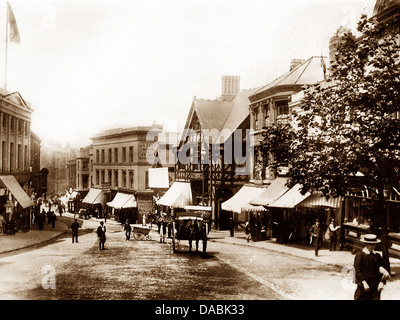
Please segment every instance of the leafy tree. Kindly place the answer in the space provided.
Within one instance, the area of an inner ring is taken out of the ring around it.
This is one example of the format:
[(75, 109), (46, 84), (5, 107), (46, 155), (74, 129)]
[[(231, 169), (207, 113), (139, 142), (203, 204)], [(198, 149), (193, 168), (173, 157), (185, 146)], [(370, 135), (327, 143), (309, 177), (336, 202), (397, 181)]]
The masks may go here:
[[(331, 66), (329, 80), (305, 89), (305, 95), (302, 101), (302, 111), (296, 118), (299, 129), (292, 145), (291, 151), (290, 184), (302, 183), (302, 192), (313, 191), (320, 191), (327, 197), (342, 196), (359, 182), (377, 193), (378, 214), (380, 219), (383, 258), (386, 266), (389, 270), (387, 215), (385, 201), (391, 189), (399, 186), (400, 150), (400, 122), (397, 115), (400, 110), (400, 75), (398, 33), (393, 26), (399, 25), (398, 17), (388, 23), (380, 23), (363, 15), (358, 24), (358, 30), (362, 35), (357, 38), (348, 30), (341, 28), (336, 34), (339, 44), (335, 59)], [(354, 178), (360, 172), (364, 173), (361, 181)]]
[(264, 156), (264, 166), (270, 168), (276, 173), (279, 166), (286, 166), (289, 164), (291, 155), (291, 146), (294, 139), (296, 133), (290, 124), (286, 124), (274, 123), (263, 128), (262, 137), (260, 144), (259, 149)]

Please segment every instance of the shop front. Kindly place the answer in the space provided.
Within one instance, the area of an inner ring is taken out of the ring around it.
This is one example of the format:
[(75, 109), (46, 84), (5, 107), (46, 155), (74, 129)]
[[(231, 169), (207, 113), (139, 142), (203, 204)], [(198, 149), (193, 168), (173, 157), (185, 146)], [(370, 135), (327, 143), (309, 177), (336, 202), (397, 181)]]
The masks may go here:
[(118, 192), (117, 193), (111, 202), (107, 202), (108, 207), (111, 211), (112, 215), (120, 222), (122, 223), (129, 219), (130, 224), (137, 223), (137, 203), (136, 199), (134, 195)]
[(258, 187), (251, 185), (244, 185), (235, 195), (226, 201), (221, 204), (221, 209), (226, 212), (228, 212), (233, 219), (236, 226), (240, 226), (245, 229), (245, 223), (251, 221), (255, 222), (258, 220), (253, 219), (255, 214), (261, 210), (262, 213), (264, 211), (264, 207), (255, 206), (251, 206), (250, 203), (255, 197), (259, 197), (265, 189), (265, 187)]
[(102, 189), (91, 188), (85, 197), (82, 201), (83, 206), (89, 216), (94, 216), (97, 218), (102, 218), (105, 213), (105, 195)]
[(20, 185), (13, 175), (8, 176), (0, 176), (1, 187), (0, 198), (1, 207), (0, 211), (1, 221), (1, 228), (3, 233), (14, 234), (16, 230), (29, 231), (31, 220), (31, 207), (34, 206), (34, 202)]
[(301, 186), (298, 184), (288, 190), (275, 200), (270, 203), (266, 206), (271, 213), (272, 224), (273, 228), (272, 232), (277, 241), (282, 243), (295, 242), (301, 241), (305, 231), (304, 220), (297, 206), (311, 195), (310, 193), (303, 194), (300, 192)]
[[(351, 195), (346, 197), (344, 203), (344, 234), (345, 246), (350, 249), (359, 249), (363, 247), (361, 240), (362, 236), (368, 233), (376, 234), (380, 238), (381, 234), (380, 212), (378, 206), (378, 202), (376, 198), (365, 196)], [(400, 258), (400, 202), (397, 198), (387, 200), (385, 203), (387, 214), (387, 219), (389, 246), (389, 255)], [(380, 250), (379, 244), (376, 250)]]

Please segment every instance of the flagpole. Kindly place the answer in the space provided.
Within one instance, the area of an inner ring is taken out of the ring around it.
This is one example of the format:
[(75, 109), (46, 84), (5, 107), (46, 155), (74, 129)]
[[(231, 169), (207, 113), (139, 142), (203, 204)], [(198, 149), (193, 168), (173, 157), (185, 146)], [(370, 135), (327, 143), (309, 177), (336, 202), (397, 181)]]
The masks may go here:
[(5, 74), (4, 85), (4, 89), (6, 92), (7, 84), (7, 64), (8, 46), (8, 29), (9, 19), (8, 6), (6, 2), (6, 8), (7, 6), (6, 13), (6, 29), (5, 46)]

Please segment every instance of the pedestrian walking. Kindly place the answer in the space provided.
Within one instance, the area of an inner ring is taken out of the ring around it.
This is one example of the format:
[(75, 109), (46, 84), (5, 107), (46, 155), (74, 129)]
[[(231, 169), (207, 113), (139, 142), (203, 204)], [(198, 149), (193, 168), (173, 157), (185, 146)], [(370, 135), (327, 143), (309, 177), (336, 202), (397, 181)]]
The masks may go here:
[(99, 250), (104, 250), (104, 245), (106, 241), (106, 228), (103, 221), (101, 221), (100, 224), (97, 229), (97, 233), (99, 241)]
[(378, 253), (374, 252), (376, 246), (380, 241), (375, 234), (366, 234), (361, 240), (366, 246), (359, 252), (355, 256), (354, 264), (357, 287), (354, 296), (354, 300), (380, 300), (382, 290), (383, 290), (385, 281), (390, 278), (390, 275), (386, 269), (382, 267), (383, 261), (381, 255)]
[(230, 217), (229, 222), (230, 237), (233, 237), (234, 235), (235, 222), (232, 217)]
[(53, 230), (55, 228), (55, 224), (56, 220), (57, 220), (56, 215), (54, 211), (51, 211), (51, 222)]
[(309, 231), (309, 232), (311, 236), (311, 243), (315, 245), (315, 256), (318, 256), (319, 249), (321, 248), (323, 239), (322, 238), (322, 228), (321, 228), (319, 219), (316, 219), (314, 225), (312, 225)]
[(41, 213), (39, 215), (38, 220), (38, 224), (39, 230), (43, 230), (44, 229), (44, 225), (46, 213), (44, 209), (42, 209)]
[(341, 228), (340, 226), (336, 226), (335, 221), (336, 220), (332, 218), (331, 220), (328, 228), (329, 232), (329, 250), (332, 251), (336, 251), (337, 245), (337, 231)]
[(131, 226), (129, 222), (129, 219), (127, 219), (124, 225), (125, 237), (126, 235), (126, 241), (130, 240), (131, 230), (132, 230)]
[(72, 223), (70, 227), (72, 231), (72, 243), (74, 243), (74, 240), (77, 244), (78, 242), (78, 236), (79, 222), (78, 224), (77, 219), (74, 219), (74, 222)]
[(247, 242), (249, 242), (251, 238), (250, 225), (249, 221), (246, 221), (245, 228), (245, 233), (247, 236)]

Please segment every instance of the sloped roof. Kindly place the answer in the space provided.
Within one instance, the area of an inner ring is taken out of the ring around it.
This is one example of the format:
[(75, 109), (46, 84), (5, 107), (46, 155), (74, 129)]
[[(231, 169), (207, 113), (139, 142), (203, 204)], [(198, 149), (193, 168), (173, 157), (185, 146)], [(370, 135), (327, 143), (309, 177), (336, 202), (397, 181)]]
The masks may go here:
[(195, 114), (197, 115), (202, 129), (215, 130), (219, 132), (218, 136), (213, 136), (213, 142), (223, 143), (229, 137), (223, 134), (225, 128), (228, 132), (232, 132), (238, 128), (249, 115), (249, 96), (260, 88), (254, 88), (256, 89), (242, 90), (236, 95), (234, 99), (230, 100), (214, 99), (216, 100), (202, 99), (198, 99), (194, 98), (185, 126), (185, 130), (190, 129), (190, 124)]
[(325, 79), (324, 72), (325, 67), (325, 73), (329, 62), (327, 57), (313, 56), (292, 70), (288, 72), (276, 79), (270, 83), (262, 87), (251, 96), (254, 97), (263, 94), (267, 94), (274, 89), (279, 87), (290, 86), (298, 86), (309, 85), (314, 84), (321, 81)]

